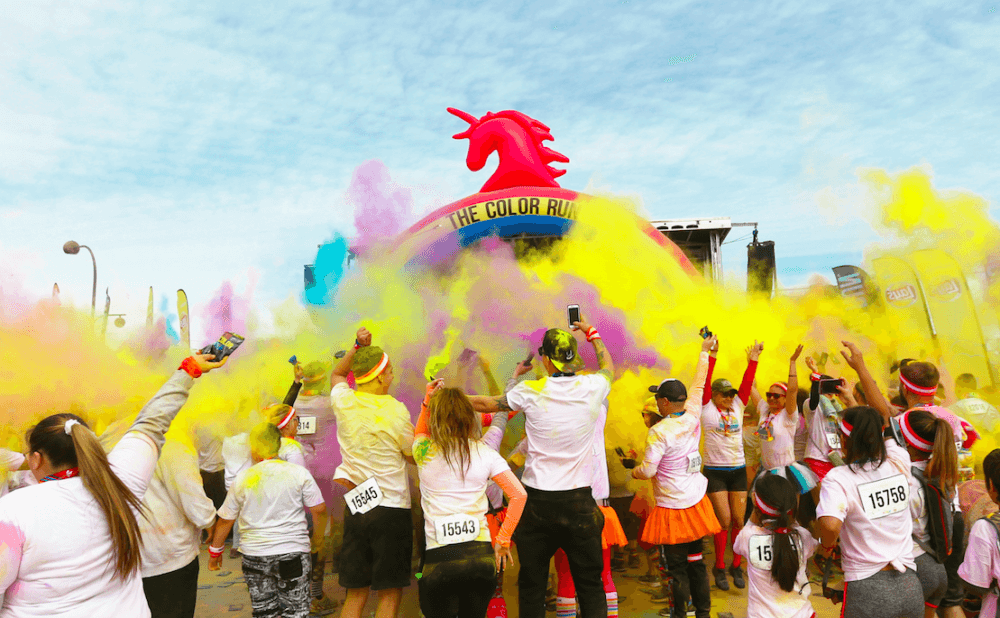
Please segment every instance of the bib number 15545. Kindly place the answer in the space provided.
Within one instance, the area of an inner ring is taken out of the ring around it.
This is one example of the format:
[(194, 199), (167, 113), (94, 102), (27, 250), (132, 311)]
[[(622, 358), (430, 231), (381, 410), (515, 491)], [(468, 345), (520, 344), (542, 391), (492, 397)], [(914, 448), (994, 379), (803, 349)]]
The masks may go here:
[(383, 495), (374, 477), (360, 484), (352, 490), (345, 494), (345, 499), (349, 509), (352, 514), (361, 514), (369, 512), (381, 503)]

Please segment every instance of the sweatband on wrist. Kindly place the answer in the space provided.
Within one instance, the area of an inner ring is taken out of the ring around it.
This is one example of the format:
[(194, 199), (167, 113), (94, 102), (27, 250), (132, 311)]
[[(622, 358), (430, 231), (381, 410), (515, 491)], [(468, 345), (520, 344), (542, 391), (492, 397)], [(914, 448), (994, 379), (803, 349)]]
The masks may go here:
[(819, 381), (822, 379), (822, 375), (817, 373), (811, 373), (810, 377), (811, 381), (815, 381), (813, 382)]
[(193, 357), (189, 357), (184, 359), (179, 367), (180, 370), (183, 370), (193, 378), (197, 378), (201, 376), (202, 372)]
[(208, 550), (211, 557), (220, 557), (224, 551), (224, 547), (217, 548), (213, 546), (209, 546)]
[(591, 342), (596, 339), (601, 339), (600, 335), (595, 327), (591, 327), (586, 334), (586, 341)]
[(361, 349), (359, 348), (362, 347), (361, 343), (356, 339), (354, 347), (355, 350)]

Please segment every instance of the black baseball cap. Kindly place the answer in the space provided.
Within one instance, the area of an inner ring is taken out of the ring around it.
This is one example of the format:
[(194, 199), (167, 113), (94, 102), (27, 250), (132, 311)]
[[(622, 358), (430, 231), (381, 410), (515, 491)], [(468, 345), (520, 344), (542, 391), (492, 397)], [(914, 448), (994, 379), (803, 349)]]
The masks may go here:
[(546, 330), (542, 344), (538, 351), (541, 356), (547, 356), (558, 370), (564, 372), (574, 372), (582, 369), (585, 365), (582, 359), (577, 352), (577, 343), (572, 334), (557, 328)]
[(684, 402), (687, 398), (687, 391), (685, 386), (678, 380), (674, 378), (667, 378), (658, 385), (649, 386), (649, 392), (654, 393), (656, 398), (664, 398), (672, 402)]

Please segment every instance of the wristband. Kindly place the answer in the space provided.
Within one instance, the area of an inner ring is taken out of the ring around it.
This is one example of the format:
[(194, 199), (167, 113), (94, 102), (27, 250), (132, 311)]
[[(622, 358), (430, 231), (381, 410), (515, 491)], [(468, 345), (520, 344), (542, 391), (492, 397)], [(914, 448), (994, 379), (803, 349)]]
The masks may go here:
[(210, 557), (214, 558), (221, 557), (224, 550), (224, 547), (217, 548), (210, 545), (208, 549)]
[(821, 380), (822, 379), (822, 375), (817, 373), (811, 373), (810, 377), (811, 381), (816, 382)]
[(596, 339), (601, 339), (600, 335), (595, 327), (591, 327), (586, 334), (586, 341), (591, 342)]
[(356, 338), (354, 348), (356, 350), (361, 349), (359, 348), (363, 346), (361, 344)]
[(821, 548), (826, 552), (831, 552), (836, 549), (837, 545), (835, 542), (834, 544), (830, 546), (826, 546), (821, 544)]
[(183, 370), (193, 378), (197, 378), (201, 376), (202, 372), (195, 361), (192, 357), (184, 359), (178, 369)]

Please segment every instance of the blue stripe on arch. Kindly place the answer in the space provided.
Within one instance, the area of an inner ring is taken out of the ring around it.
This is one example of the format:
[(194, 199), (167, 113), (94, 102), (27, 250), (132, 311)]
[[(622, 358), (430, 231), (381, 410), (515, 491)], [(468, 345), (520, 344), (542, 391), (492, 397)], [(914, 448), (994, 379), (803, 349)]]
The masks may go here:
[(573, 220), (556, 217), (540, 215), (519, 215), (494, 219), (470, 224), (461, 228), (456, 231), (460, 246), (465, 247), (483, 238), (494, 235), (502, 237), (516, 236), (522, 234), (533, 236), (563, 236), (573, 224)]

